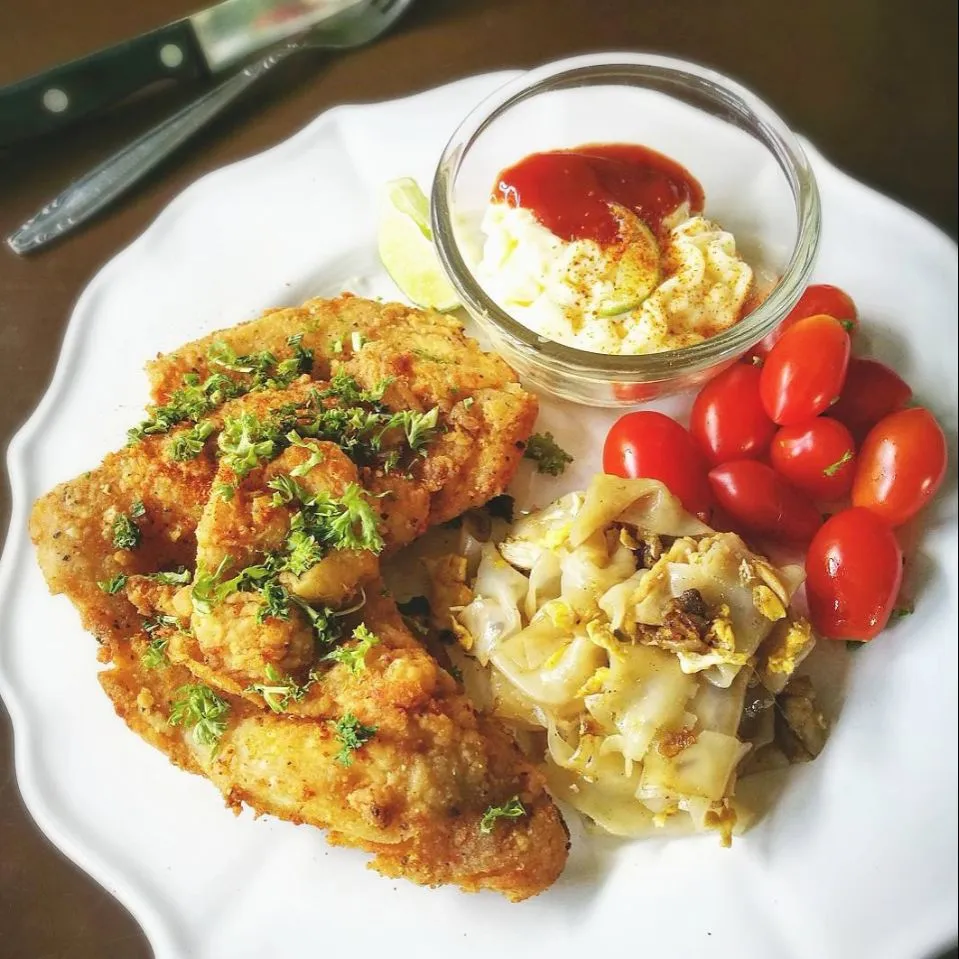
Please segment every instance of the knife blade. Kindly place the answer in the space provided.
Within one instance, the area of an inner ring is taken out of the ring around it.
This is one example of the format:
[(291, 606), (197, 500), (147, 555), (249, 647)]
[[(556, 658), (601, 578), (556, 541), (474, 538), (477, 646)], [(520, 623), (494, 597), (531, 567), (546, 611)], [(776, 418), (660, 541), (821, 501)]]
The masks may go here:
[(0, 88), (0, 147), (54, 131), (162, 80), (186, 81), (217, 74), (254, 54), (330, 20), (369, 0), (224, 0), (214, 6), (141, 35)]

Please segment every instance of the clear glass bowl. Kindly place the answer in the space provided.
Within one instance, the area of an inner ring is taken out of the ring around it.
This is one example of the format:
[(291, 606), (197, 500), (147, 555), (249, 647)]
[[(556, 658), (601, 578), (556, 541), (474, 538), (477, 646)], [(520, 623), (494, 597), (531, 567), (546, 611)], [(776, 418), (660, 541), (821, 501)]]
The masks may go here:
[[(800, 144), (776, 113), (751, 92), (715, 71), (688, 62), (655, 55), (620, 53), (579, 56), (537, 68), (504, 85), (467, 116), (444, 149), (432, 186), (432, 227), (439, 257), (462, 302), (501, 353), (531, 385), (546, 392), (593, 406), (625, 406), (701, 385), (775, 328), (797, 301), (809, 279), (820, 241), (820, 201), (815, 179)], [(480, 223), (498, 173), (530, 153), (602, 142), (636, 143), (655, 149), (681, 163), (704, 185), (706, 214), (735, 235), (739, 250), (770, 290), (758, 307), (731, 328), (695, 346), (636, 356), (605, 355), (573, 348), (542, 337), (513, 318), (493, 301), (472, 272), (482, 255)]]

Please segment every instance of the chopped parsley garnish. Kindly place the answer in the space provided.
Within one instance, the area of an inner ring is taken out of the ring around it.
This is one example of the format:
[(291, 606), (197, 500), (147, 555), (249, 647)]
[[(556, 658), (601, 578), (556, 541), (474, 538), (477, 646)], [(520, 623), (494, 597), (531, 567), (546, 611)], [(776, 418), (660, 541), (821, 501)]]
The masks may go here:
[(891, 612), (890, 617), (893, 619), (899, 619), (913, 614), (915, 610), (913, 605), (910, 603), (895, 606)]
[(332, 549), (348, 549), (367, 550), (374, 553), (380, 553), (385, 545), (378, 528), (376, 514), (370, 504), (363, 486), (351, 482), (344, 490), (341, 497), (320, 506), (320, 515), (325, 522), (326, 528), (322, 534), (325, 544)]
[(172, 394), (168, 403), (152, 408), (147, 418), (137, 426), (128, 431), (130, 441), (135, 442), (147, 435), (166, 433), (179, 424), (186, 421), (196, 422), (227, 400), (242, 394), (246, 389), (222, 373), (214, 373), (201, 383), (199, 375), (195, 373), (188, 373), (183, 376), (183, 385)]
[(363, 488), (355, 483), (348, 484), (341, 497), (336, 498), (323, 494), (310, 495), (297, 484), (279, 482), (270, 484), (274, 491), (274, 503), (289, 496), (289, 503), (298, 498), (302, 506), (291, 518), (289, 535), (286, 542), (287, 556), (286, 568), (299, 577), (314, 565), (330, 550), (359, 549), (379, 553), (385, 545), (377, 525), (377, 517)]
[(202, 684), (186, 684), (176, 691), (176, 698), (172, 703), (168, 721), (170, 725), (191, 728), (194, 740), (197, 744), (211, 747), (215, 750), (227, 726), (226, 716), (230, 709), (229, 705), (210, 688)]
[(298, 430), (321, 439), (336, 443), (350, 459), (364, 466), (374, 460), (381, 452), (383, 436), (391, 424), (392, 414), (355, 407), (334, 407), (319, 410), (310, 424)]
[(273, 578), (264, 581), (260, 587), (261, 599), (261, 604), (257, 612), (256, 618), (258, 623), (263, 624), (267, 619), (288, 620), (290, 615), (290, 596), (286, 589)]
[[(363, 390), (352, 377), (341, 372), (336, 374), (324, 390), (312, 389), (305, 403), (283, 406), (263, 422), (249, 412), (227, 420), (218, 442), (221, 453), (227, 463), (243, 476), (262, 461), (272, 459), (291, 444), (312, 450), (312, 458), (294, 469), (293, 475), (302, 475), (321, 461), (319, 452), (308, 440), (325, 440), (337, 444), (349, 458), (363, 466), (386, 457), (392, 467), (398, 463), (400, 450), (383, 448), (384, 439), (390, 431), (401, 430), (405, 445), (414, 453), (421, 453), (438, 430), (439, 408), (422, 413), (411, 411), (390, 412), (380, 402), (389, 380), (384, 380), (372, 390)], [(390, 446), (394, 445), (396, 438), (391, 437)]]
[(280, 361), (270, 350), (240, 356), (223, 340), (212, 343), (207, 355), (210, 362), (232, 372), (250, 376), (251, 380), (245, 391), (286, 388), (301, 375), (312, 370), (314, 357), (312, 351), (302, 346), (302, 333), (288, 337), (287, 344), (292, 350), (292, 355)]
[(223, 429), (218, 438), (218, 447), (222, 453), (221, 460), (241, 478), (245, 476), (263, 460), (271, 459), (279, 451), (275, 425), (271, 422), (263, 422), (251, 413), (242, 413), (238, 417), (225, 420)]
[(225, 483), (219, 483), (215, 490), (216, 495), (225, 502), (230, 502), (234, 497), (236, 492), (236, 488), (233, 484)]
[(339, 646), (323, 657), (324, 660), (344, 664), (355, 676), (366, 669), (366, 656), (369, 650), (380, 643), (379, 637), (367, 628), (365, 624), (361, 624), (353, 631), (352, 638), (357, 642), (348, 646)]
[(111, 595), (115, 595), (124, 589), (127, 580), (127, 576), (123, 574), (116, 574), (116, 575), (104, 581), (98, 581), (97, 585), (103, 592)]
[(299, 447), (307, 451), (308, 455), (307, 459), (290, 470), (290, 477), (302, 477), (324, 461), (324, 454), (314, 441), (301, 439), (295, 431), (291, 431), (286, 437), (292, 446)]
[(194, 577), (191, 594), (193, 607), (196, 612), (203, 614), (211, 614), (213, 606), (217, 605), (237, 590), (238, 577), (224, 581), (222, 576), (232, 563), (230, 556), (224, 556), (214, 571), (208, 571), (202, 564), (198, 564)]
[(485, 835), (491, 834), (497, 821), (501, 819), (517, 819), (525, 816), (527, 812), (518, 796), (514, 796), (501, 806), (490, 805), (485, 812), (480, 822), (479, 831)]
[(149, 574), (147, 578), (162, 585), (185, 585), (191, 582), (192, 574), (188, 569), (182, 568), (177, 571), (165, 571)]
[(142, 500), (138, 499), (133, 502), (130, 507), (129, 514), (134, 519), (145, 517), (146, 509)]
[(284, 678), (273, 664), (267, 664), (265, 672), (267, 682), (252, 684), (247, 690), (258, 694), (263, 698), (267, 706), (275, 713), (283, 713), (288, 707), (291, 702), (301, 702), (312, 683), (312, 679), (303, 685), (297, 684), (293, 679), (288, 677)]
[(206, 440), (214, 431), (214, 425), (209, 420), (201, 420), (188, 430), (182, 432), (174, 437), (167, 446), (168, 456), (174, 461), (186, 461), (197, 457), (203, 450)]
[(153, 670), (165, 667), (168, 663), (165, 653), (168, 642), (167, 638), (159, 637), (150, 641), (145, 652), (141, 656), (141, 663), (144, 668), (149, 670)]
[(461, 669), (454, 664), (450, 664), (447, 668), (447, 671), (457, 682), (462, 684), (463, 680), (463, 674)]
[(347, 713), (334, 724), (335, 733), (341, 747), (336, 757), (337, 761), (342, 765), (348, 767), (353, 764), (353, 753), (369, 741), (376, 734), (377, 726), (364, 726), (353, 713)]
[(143, 514), (134, 512), (136, 505), (131, 506), (130, 515), (118, 512), (112, 524), (112, 541), (115, 549), (133, 550), (140, 544), (142, 536), (141, 530), (130, 516)]
[[(288, 553), (286, 564), (290, 572), (297, 576), (301, 576), (320, 562), (324, 554), (323, 548), (313, 535), (301, 528), (292, 530), (286, 541)], [(297, 514), (298, 518), (303, 514)]]
[(850, 450), (846, 450), (839, 459), (830, 465), (823, 469), (823, 474), (827, 477), (835, 476), (843, 466), (854, 458), (854, 453)]
[(145, 632), (152, 637), (157, 632), (162, 629), (178, 629), (180, 625), (179, 620), (173, 616), (163, 614), (159, 614), (151, 618), (145, 619), (142, 624), (142, 627)]
[[(380, 407), (385, 391), (392, 381), (388, 378), (381, 381), (372, 389), (366, 390), (360, 387), (355, 378), (342, 371), (338, 371), (330, 380), (328, 386), (325, 390), (315, 391), (316, 398), (321, 399), (333, 398), (347, 404), (365, 404)], [(354, 350), (359, 348), (354, 345)]]
[(421, 453), (434, 437), (437, 431), (439, 408), (435, 407), (426, 413), (419, 413), (412, 411), (405, 411), (395, 414), (393, 418), (395, 422), (391, 425), (401, 426), (404, 431), (410, 449), (417, 453)]
[(568, 464), (573, 463), (573, 457), (559, 446), (550, 431), (542, 434), (536, 433), (529, 437), (523, 457), (536, 463), (537, 472), (553, 476), (559, 476), (564, 472)]
[(207, 357), (211, 364), (221, 367), (230, 371), (246, 374), (257, 372), (266, 372), (277, 363), (275, 356), (267, 350), (247, 356), (238, 356), (235, 350), (222, 340), (217, 340), (208, 348)]
[(267, 485), (271, 489), (275, 491), (271, 501), (274, 506), (286, 505), (295, 501), (303, 502), (310, 498), (308, 491), (293, 479), (292, 475), (280, 474), (269, 481)]
[(339, 628), (332, 610), (326, 607), (317, 609), (295, 596), (290, 596), (291, 600), (307, 617), (313, 630), (316, 641), (326, 646), (332, 645), (339, 637)]

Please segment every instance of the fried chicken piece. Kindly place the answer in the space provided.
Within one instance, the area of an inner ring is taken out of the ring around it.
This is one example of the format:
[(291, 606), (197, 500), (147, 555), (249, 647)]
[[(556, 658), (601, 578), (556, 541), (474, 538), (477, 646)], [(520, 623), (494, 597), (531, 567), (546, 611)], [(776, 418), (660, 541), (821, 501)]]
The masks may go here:
[[(454, 883), (466, 890), (493, 889), (516, 901), (536, 894), (553, 883), (566, 863), (568, 832), (544, 787), (544, 780), (497, 721), (478, 715), (458, 687), (406, 630), (392, 600), (375, 593), (362, 612), (364, 623), (380, 640), (367, 654), (365, 667), (356, 674), (344, 663), (333, 663), (311, 686), (308, 697), (289, 714), (258, 709), (246, 699), (226, 695), (226, 728), (216, 750), (196, 744), (188, 732), (170, 726), (167, 718), (180, 686), (194, 680), (189, 672), (173, 664), (157, 670), (144, 670), (134, 652), (146, 642), (142, 637), (114, 656), (113, 667), (101, 673), (101, 683), (127, 724), (181, 766), (209, 776), (236, 810), (244, 803), (256, 811), (329, 830), (329, 841), (374, 853), (372, 867), (389, 876), (405, 877), (422, 884)], [(376, 731), (356, 749), (346, 750), (335, 725), (346, 716)], [(505, 804), (515, 795), (523, 802), (524, 816), (493, 823), (489, 831), (480, 828), (487, 809)]]
[[(373, 868), (425, 884), (455, 883), (468, 890), (494, 889), (518, 901), (552, 884), (565, 863), (569, 836), (542, 780), (498, 721), (478, 715), (451, 677), (405, 628), (393, 602), (380, 594), (377, 548), (346, 548), (352, 540), (333, 537), (299, 569), (292, 561), (295, 517), (311, 503), (366, 499), (365, 529), (376, 528), (386, 550), (398, 549), (428, 528), (502, 493), (512, 476), (536, 416), (536, 403), (499, 358), (483, 354), (449, 317), (346, 297), (280, 311), (193, 344), (150, 364), (155, 400), (149, 427), (169, 434), (143, 436), (92, 472), (59, 487), (36, 503), (30, 524), (42, 567), (53, 592), (66, 592), (105, 645), (100, 659), (113, 662), (100, 681), (126, 723), (183, 768), (208, 776), (232, 804), (328, 829), (330, 841), (374, 852)], [(315, 438), (330, 409), (352, 408), (362, 420), (364, 404), (387, 424), (367, 450)], [(396, 420), (393, 411), (410, 411), (432, 425), (423, 444), (409, 439), (407, 414)], [(148, 574), (180, 565), (195, 569), (186, 587)], [(486, 813), (518, 797), (523, 816), (490, 822)], [(125, 550), (113, 544), (117, 515), (137, 526)], [(317, 626), (335, 615), (345, 638), (333, 647), (336, 629)], [(183, 709), (195, 696), (210, 715)], [(193, 722), (193, 733), (170, 724), (178, 719)], [(253, 435), (272, 422), (270, 438)]]
[[(65, 593), (80, 612), (83, 626), (102, 642), (126, 638), (140, 628), (140, 619), (122, 591), (111, 595), (99, 586), (115, 576), (159, 571), (193, 565), (196, 551), (195, 533), (217, 466), (209, 452), (187, 462), (172, 462), (163, 454), (168, 437), (151, 435), (138, 444), (108, 455), (99, 467), (58, 486), (35, 503), (30, 519), (30, 530), (40, 565), (52, 593)], [(121, 514), (129, 518), (137, 503), (143, 503), (143, 516), (132, 519), (141, 534), (136, 549), (118, 549), (114, 544), (114, 524)]]
[[(263, 417), (284, 404), (303, 402), (313, 388), (328, 385), (322, 378), (339, 371), (355, 377), (361, 386), (371, 389), (388, 376), (394, 377), (383, 398), (389, 409), (440, 410), (444, 430), (408, 476), (368, 465), (358, 468), (361, 484), (380, 500), (382, 529), (389, 550), (405, 545), (433, 525), (486, 502), (507, 488), (538, 412), (535, 398), (520, 388), (511, 369), (497, 356), (483, 353), (454, 318), (392, 304), (385, 305), (345, 295), (334, 300), (312, 300), (300, 308), (268, 312), (262, 317), (188, 345), (149, 364), (155, 402), (166, 403), (184, 386), (184, 376), (202, 378), (225, 371), (207, 356), (212, 344), (225, 343), (239, 355), (267, 350), (281, 358), (290, 352), (288, 337), (302, 334), (301, 347), (314, 350), (313, 370), (287, 389), (253, 392), (212, 409), (203, 418), (213, 428), (196, 459), (175, 460), (171, 447), (191, 431), (192, 422), (173, 427), (167, 435), (149, 435), (109, 456), (95, 469), (59, 486), (36, 502), (29, 522), (39, 561), (52, 593), (65, 593), (79, 609), (84, 626), (104, 642), (127, 638), (139, 619), (122, 591), (110, 595), (97, 586), (120, 573), (133, 574), (194, 565), (195, 531), (214, 482), (216, 436), (225, 419), (247, 413)], [(110, 528), (117, 512), (127, 513), (139, 498), (146, 506), (146, 516), (135, 521), (144, 533), (136, 550), (116, 550)]]
[(328, 380), (338, 371), (347, 372), (368, 388), (388, 378), (393, 381), (384, 398), (390, 408), (424, 410), (438, 405), (445, 409), (481, 390), (496, 390), (516, 386), (515, 373), (497, 354), (487, 353), (464, 334), (462, 324), (452, 316), (393, 303), (384, 304), (344, 293), (335, 299), (313, 299), (298, 307), (269, 310), (256, 319), (215, 332), (146, 364), (155, 404), (166, 403), (181, 385), (185, 374), (197, 374), (202, 379), (224, 368), (210, 359), (210, 348), (222, 343), (241, 356), (268, 351), (279, 357), (289, 351), (289, 337), (303, 336), (299, 345), (314, 352), (313, 379)]
[(223, 345), (240, 356), (267, 351), (278, 357), (289, 351), (289, 338), (298, 336), (300, 347), (313, 351), (313, 378), (326, 381), (337, 374), (352, 376), (366, 390), (389, 380), (383, 399), (386, 407), (424, 412), (438, 406), (452, 428), (438, 442), (423, 477), (433, 497), (429, 523), (441, 523), (502, 493), (516, 469), (539, 410), (535, 398), (521, 389), (510, 366), (497, 355), (483, 352), (477, 343), (466, 336), (458, 319), (393, 303), (383, 304), (345, 294), (333, 300), (312, 299), (300, 307), (268, 311), (259, 318), (211, 334), (151, 361), (147, 367), (155, 404), (167, 403), (188, 374), (206, 377), (223, 369), (210, 359), (211, 349)]
[[(262, 561), (284, 547), (303, 504), (286, 498), (273, 488), (277, 480), (286, 480), (299, 496), (339, 499), (351, 488), (359, 489), (357, 469), (336, 444), (312, 440), (309, 444), (288, 447), (273, 460), (240, 478), (226, 462), (220, 462), (214, 489), (226, 484), (234, 491), (228, 500), (214, 494), (207, 503), (197, 529), (197, 570), (206, 576), (221, 570), (220, 581)], [(218, 602), (210, 600), (197, 604), (198, 578), (173, 599), (173, 614), (188, 619), (193, 641), (182, 640), (171, 652), (174, 658), (220, 688), (237, 694), (266, 677), (269, 667), (304, 678), (314, 659), (315, 635), (305, 608), (285, 600), (283, 615), (264, 615), (265, 599), (255, 588), (255, 581)], [(334, 549), (316, 557), (312, 541), (307, 541), (306, 570), (280, 572), (276, 584), (300, 601), (339, 609), (361, 593), (365, 584), (379, 576), (379, 564), (376, 553), (359, 549)], [(370, 504), (368, 496), (361, 493), (359, 502)]]

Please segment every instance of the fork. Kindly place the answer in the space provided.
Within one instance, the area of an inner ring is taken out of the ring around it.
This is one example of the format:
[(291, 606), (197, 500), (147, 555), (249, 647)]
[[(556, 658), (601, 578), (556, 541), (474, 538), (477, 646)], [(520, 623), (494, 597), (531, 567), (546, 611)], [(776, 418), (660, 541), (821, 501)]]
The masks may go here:
[(412, 4), (413, 0), (371, 0), (362, 10), (335, 24), (326, 23), (272, 50), (126, 146), (70, 185), (9, 236), (5, 242), (16, 253), (22, 255), (39, 249), (71, 232), (107, 207), (218, 115), (263, 76), (294, 54), (307, 49), (348, 50), (368, 44), (386, 32)]

